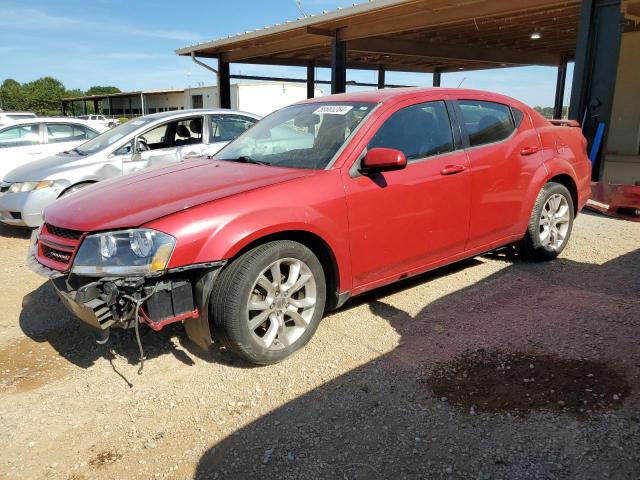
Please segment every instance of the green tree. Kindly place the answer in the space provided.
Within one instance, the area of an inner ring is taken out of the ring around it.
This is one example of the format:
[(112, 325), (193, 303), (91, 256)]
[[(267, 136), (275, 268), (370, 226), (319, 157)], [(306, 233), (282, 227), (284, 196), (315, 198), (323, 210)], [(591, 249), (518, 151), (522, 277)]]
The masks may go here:
[(86, 91), (86, 95), (102, 95), (106, 94), (119, 93), (121, 92), (119, 88), (112, 86), (92, 86)]
[(44, 77), (22, 85), (24, 91), (28, 109), (36, 113), (41, 116), (56, 115), (60, 114), (61, 99), (66, 95), (66, 90), (63, 84), (58, 80), (51, 77)]
[(0, 109), (7, 111), (18, 111), (26, 109), (26, 102), (21, 84), (15, 80), (6, 78), (0, 87)]

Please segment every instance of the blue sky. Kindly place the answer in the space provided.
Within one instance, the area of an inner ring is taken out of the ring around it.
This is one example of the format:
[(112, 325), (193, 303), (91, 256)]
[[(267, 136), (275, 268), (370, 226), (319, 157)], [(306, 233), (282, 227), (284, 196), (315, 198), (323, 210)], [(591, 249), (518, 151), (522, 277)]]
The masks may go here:
[[(294, 0), (184, 0), (176, 1), (142, 0), (34, 0), (10, 1), (0, 0), (0, 81), (9, 78), (25, 82), (47, 75), (58, 78), (69, 88), (86, 89), (93, 85), (113, 85), (125, 90), (192, 87), (200, 82), (214, 83), (213, 75), (185, 58), (174, 54), (175, 49), (186, 45), (295, 19), (301, 15)], [(523, 67), (497, 70), (443, 74), (442, 86), (461, 86), (497, 91), (517, 98), (531, 105), (552, 106), (554, 96), (556, 69), (548, 67)], [(247, 65), (235, 65), (231, 73), (283, 76), (304, 76), (303, 69)], [(431, 74), (387, 73), (388, 83), (418, 85), (431, 85)], [(338, 7), (351, 5), (354, 1), (326, 0), (302, 0), (305, 13), (318, 13)], [(348, 80), (376, 82), (375, 72), (349, 71)], [(320, 69), (318, 78), (329, 79), (329, 71)], [(569, 90), (572, 70), (570, 66), (567, 86)], [(569, 97), (565, 93), (565, 105)]]

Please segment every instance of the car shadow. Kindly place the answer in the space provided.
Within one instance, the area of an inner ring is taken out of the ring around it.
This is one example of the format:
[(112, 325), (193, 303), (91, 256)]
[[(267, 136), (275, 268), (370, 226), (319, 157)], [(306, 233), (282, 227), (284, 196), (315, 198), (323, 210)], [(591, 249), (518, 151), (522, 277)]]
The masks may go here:
[[(117, 357), (122, 357), (131, 365), (139, 364), (139, 354), (134, 330), (111, 329), (109, 341), (104, 346), (95, 343), (96, 331), (79, 320), (63, 306), (50, 282), (46, 282), (23, 298), (22, 309), (18, 320), (23, 333), (36, 342), (47, 342), (66, 360), (82, 368), (90, 368), (99, 358), (107, 358), (116, 374), (122, 376), (115, 366), (114, 361)], [(174, 324), (165, 326), (160, 332), (153, 331), (143, 324), (140, 329), (141, 341), (143, 346), (145, 359), (150, 362), (155, 358), (170, 354), (187, 366), (195, 365), (193, 357), (238, 368), (261, 368), (236, 357), (224, 349), (213, 346), (206, 352), (189, 340), (182, 325)], [(477, 260), (471, 259), (433, 272), (402, 281), (347, 303), (342, 309), (354, 308), (372, 295), (386, 295), (476, 264)]]
[[(90, 368), (98, 359), (106, 358), (116, 373), (120, 374), (115, 367), (114, 360), (118, 357), (124, 358), (130, 365), (139, 364), (139, 353), (133, 329), (129, 330), (112, 329), (108, 342), (104, 346), (96, 343), (96, 331), (79, 320), (63, 306), (50, 282), (46, 282), (23, 298), (19, 321), (22, 332), (36, 342), (47, 342), (66, 360), (82, 368)], [(195, 365), (194, 356), (208, 361), (246, 368), (252, 366), (237, 359), (222, 349), (211, 349), (205, 352), (190, 341), (181, 325), (167, 325), (161, 332), (155, 332), (145, 326), (141, 326), (140, 332), (145, 358), (149, 361), (165, 355), (171, 355), (187, 366)]]
[(31, 235), (32, 229), (25, 227), (18, 227), (0, 223), (0, 236), (7, 238), (12, 238), (29, 239)]
[[(496, 255), (513, 260), (507, 267), (469, 286), (424, 305), (417, 315), (407, 313), (384, 298), (398, 287), (381, 290), (354, 300), (343, 309), (367, 305), (371, 313), (387, 321), (400, 337), (397, 348), (285, 404), (211, 446), (201, 458), (195, 473), (195, 479), (294, 478), (298, 479), (467, 478), (640, 478), (640, 441), (638, 387), (640, 375), (640, 249), (600, 265), (562, 259), (542, 264), (521, 262), (509, 251)], [(463, 270), (443, 270), (448, 275), (466, 274)]]

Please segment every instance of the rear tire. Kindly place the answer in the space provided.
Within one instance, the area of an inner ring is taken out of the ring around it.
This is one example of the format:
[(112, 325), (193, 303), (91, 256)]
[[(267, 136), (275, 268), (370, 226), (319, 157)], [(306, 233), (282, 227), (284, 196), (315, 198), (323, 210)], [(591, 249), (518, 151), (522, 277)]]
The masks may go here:
[(210, 312), (214, 327), (214, 336), (219, 342), (233, 353), (254, 364), (272, 364), (283, 360), (307, 344), (315, 332), (324, 311), (326, 296), (325, 276), (320, 262), (311, 250), (297, 242), (285, 240), (266, 243), (250, 250), (231, 262), (220, 274), (211, 293)]
[(533, 208), (526, 233), (519, 246), (520, 253), (530, 260), (539, 261), (546, 261), (554, 259), (560, 254), (567, 245), (572, 229), (574, 217), (574, 204), (570, 193), (566, 187), (554, 182), (549, 182), (540, 191)]

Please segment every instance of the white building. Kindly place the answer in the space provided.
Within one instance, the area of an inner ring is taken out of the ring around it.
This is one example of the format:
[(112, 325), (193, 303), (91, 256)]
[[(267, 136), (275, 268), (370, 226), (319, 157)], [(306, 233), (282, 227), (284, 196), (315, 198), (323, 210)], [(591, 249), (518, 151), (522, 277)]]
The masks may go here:
[[(78, 115), (86, 113), (88, 103), (93, 104), (94, 110), (106, 115), (123, 116), (136, 116), (160, 112), (193, 108), (219, 108), (219, 102), (218, 86), (199, 86), (193, 88), (128, 92), (113, 94), (77, 97), (63, 99), (62, 103), (63, 115)], [(264, 116), (287, 105), (306, 99), (306, 85), (282, 82), (248, 82), (231, 84), (231, 108)], [(315, 96), (322, 96), (323, 92), (320, 88), (315, 88)]]

